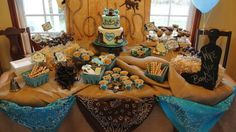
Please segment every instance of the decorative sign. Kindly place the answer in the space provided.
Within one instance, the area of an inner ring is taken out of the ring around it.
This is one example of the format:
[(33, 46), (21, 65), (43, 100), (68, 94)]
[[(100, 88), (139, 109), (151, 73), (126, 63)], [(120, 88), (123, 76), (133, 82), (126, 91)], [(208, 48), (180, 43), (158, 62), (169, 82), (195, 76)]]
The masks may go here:
[(181, 75), (185, 78), (186, 82), (187, 81), (190, 83), (202, 86), (208, 89), (214, 89), (216, 82), (218, 78), (218, 69), (221, 57), (222, 51), (220, 47), (218, 46), (217, 46), (216, 42), (220, 35), (220, 31), (217, 29), (211, 29), (209, 32), (208, 37), (210, 42), (206, 45), (201, 48), (200, 55), (202, 63), (201, 68), (201, 70), (197, 73), (191, 74), (185, 73)]
[(42, 27), (44, 31), (48, 31), (48, 30), (52, 29), (52, 26), (50, 22), (46, 22), (46, 23), (42, 25)]
[(139, 2), (141, 2), (141, 0), (125, 0), (125, 2), (119, 7), (121, 7), (125, 5), (127, 9), (128, 10), (133, 9), (135, 14), (136, 10), (139, 10)]
[(199, 73), (191, 74), (187, 74), (185, 73), (181, 75), (190, 83), (202, 86), (208, 89), (212, 89), (211, 90), (215, 87), (217, 79), (218, 79), (218, 67), (220, 62), (221, 56), (222, 51), (221, 48), (214, 43), (209, 43), (201, 48), (201, 52), (200, 52), (202, 64), (201, 67), (201, 71), (197, 72)]

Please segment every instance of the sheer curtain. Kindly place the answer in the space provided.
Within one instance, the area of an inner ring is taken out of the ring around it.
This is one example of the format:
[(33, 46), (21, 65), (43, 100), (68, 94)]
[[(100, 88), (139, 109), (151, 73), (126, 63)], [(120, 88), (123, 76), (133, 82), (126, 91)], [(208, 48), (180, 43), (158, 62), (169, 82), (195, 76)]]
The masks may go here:
[[(15, 0), (15, 4), (17, 15), (18, 22), (19, 24), (19, 28), (26, 28), (27, 26), (27, 24), (24, 15), (25, 17), (24, 9), (23, 0)], [(22, 41), (25, 54), (29, 54), (32, 53), (31, 50), (30, 42), (30, 38), (28, 36), (27, 32), (26, 32), (22, 34)]]

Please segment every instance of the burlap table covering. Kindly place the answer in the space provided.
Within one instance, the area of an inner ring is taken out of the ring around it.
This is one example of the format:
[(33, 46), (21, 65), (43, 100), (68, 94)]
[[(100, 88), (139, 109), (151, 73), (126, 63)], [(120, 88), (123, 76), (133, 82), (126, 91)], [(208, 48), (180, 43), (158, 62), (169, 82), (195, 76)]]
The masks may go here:
[(233, 81), (224, 81), (219, 87), (212, 91), (205, 89), (201, 87), (188, 84), (174, 69), (170, 64), (170, 66), (168, 82), (163, 83), (158, 83), (148, 78), (144, 75), (144, 71), (146, 67), (146, 64), (153, 61), (164, 62), (168, 63), (168, 61), (176, 55), (174, 53), (170, 53), (163, 57), (163, 59), (156, 57), (146, 57), (145, 59), (141, 59), (129, 56), (128, 57), (129, 51), (133, 47), (128, 47), (117, 59), (117, 65), (123, 69), (128, 71), (129, 73), (139, 75), (146, 83), (145, 87), (141, 90), (134, 89), (130, 91), (125, 91), (117, 93), (114, 93), (110, 91), (106, 91), (100, 90), (98, 85), (91, 85), (85, 84), (81, 81), (77, 82), (70, 90), (62, 90), (55, 80), (55, 73), (53, 72), (50, 73), (50, 78), (48, 83), (37, 88), (32, 88), (24, 84), (22, 77), (18, 77), (17, 80), (23, 88), (19, 92), (13, 93), (9, 92), (10, 84), (10, 78), (12, 78), (8, 76), (13, 76), (13, 72), (9, 72), (5, 74), (0, 85), (0, 99), (5, 100), (11, 101), (17, 103), (21, 105), (38, 106), (43, 106), (58, 99), (71, 95), (75, 95), (96, 98), (125, 98), (127, 97), (135, 99), (139, 99), (144, 97), (148, 97), (162, 95), (173, 95), (177, 97), (184, 98), (205, 104), (214, 104), (227, 97), (232, 93), (231, 85), (228, 83)]

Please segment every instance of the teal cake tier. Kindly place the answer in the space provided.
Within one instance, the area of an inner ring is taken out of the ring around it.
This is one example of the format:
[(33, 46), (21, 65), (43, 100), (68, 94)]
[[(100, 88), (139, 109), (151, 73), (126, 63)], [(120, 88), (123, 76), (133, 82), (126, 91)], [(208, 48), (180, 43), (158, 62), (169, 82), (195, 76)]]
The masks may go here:
[(102, 21), (103, 19), (102, 27), (106, 29), (116, 29), (120, 28), (120, 16), (118, 15), (112, 16), (102, 15)]

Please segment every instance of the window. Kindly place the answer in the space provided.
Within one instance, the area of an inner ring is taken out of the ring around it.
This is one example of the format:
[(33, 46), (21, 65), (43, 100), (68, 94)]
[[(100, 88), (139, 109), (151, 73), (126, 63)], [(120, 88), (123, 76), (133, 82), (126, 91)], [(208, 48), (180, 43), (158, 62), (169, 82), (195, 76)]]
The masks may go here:
[(52, 29), (48, 32), (55, 33), (59, 32), (63, 30), (65, 31), (66, 29), (65, 18), (63, 10), (59, 9), (57, 4), (57, 0), (23, 0), (23, 10), (25, 18), (25, 22), (26, 26), (30, 27), (31, 32), (34, 33), (42, 33), (44, 32), (42, 26), (43, 23), (50, 22), (52, 26)]
[(185, 29), (190, 30), (192, 25), (193, 9), (194, 9), (191, 3), (191, 0), (152, 0), (151, 7), (151, 14), (150, 19), (152, 23), (154, 21), (156, 26), (171, 26), (174, 24), (176, 24), (180, 26), (178, 27)]

